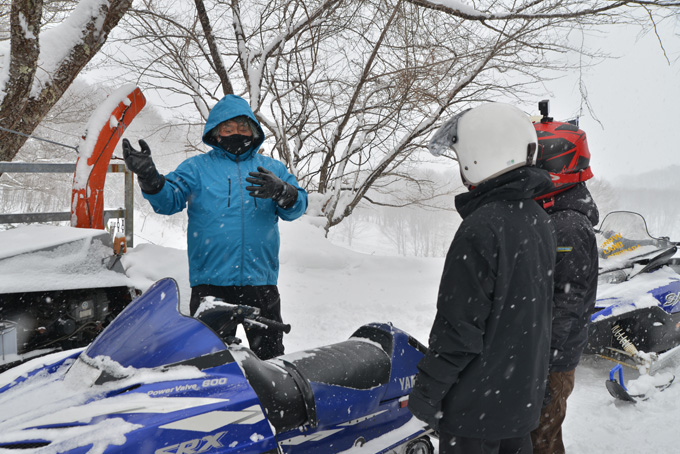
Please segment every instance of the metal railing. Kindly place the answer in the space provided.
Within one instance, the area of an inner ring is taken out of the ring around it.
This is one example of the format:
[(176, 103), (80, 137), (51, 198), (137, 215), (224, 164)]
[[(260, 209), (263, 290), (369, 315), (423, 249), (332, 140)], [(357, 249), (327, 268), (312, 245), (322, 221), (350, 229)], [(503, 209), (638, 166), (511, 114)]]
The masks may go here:
[[(124, 219), (127, 245), (133, 248), (133, 232), (134, 194), (133, 175), (124, 164), (109, 164), (107, 171), (111, 173), (124, 173), (124, 209), (118, 209), (104, 210), (105, 225), (111, 219)], [(76, 167), (76, 163), (38, 163), (16, 162), (0, 162), (0, 175), (4, 173), (69, 173), (74, 174)], [(16, 213), (0, 214), (0, 224), (21, 223), (34, 223), (60, 221), (71, 221), (71, 212), (42, 212), (40, 213)]]

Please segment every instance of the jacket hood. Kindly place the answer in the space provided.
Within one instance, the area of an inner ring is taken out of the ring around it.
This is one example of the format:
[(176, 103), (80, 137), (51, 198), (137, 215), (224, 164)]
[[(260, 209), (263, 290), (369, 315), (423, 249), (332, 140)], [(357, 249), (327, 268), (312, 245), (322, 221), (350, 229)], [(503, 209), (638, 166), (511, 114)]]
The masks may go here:
[(580, 183), (571, 188), (554, 196), (554, 204), (545, 210), (550, 214), (565, 210), (574, 210), (579, 212), (586, 216), (595, 227), (599, 222), (599, 212), (594, 200), (585, 183)]
[(265, 135), (248, 102), (244, 99), (236, 95), (226, 95), (213, 107), (209, 114), (207, 121), (205, 125), (202, 139), (204, 143), (220, 153), (228, 156), (232, 159), (236, 160), (237, 156), (224, 150), (217, 141), (213, 139), (210, 133), (218, 124), (233, 118), (240, 116), (246, 116), (250, 118), (258, 128), (259, 136), (255, 141), (251, 150), (237, 157), (241, 160), (248, 158), (258, 151), (264, 141)]
[(481, 206), (492, 201), (503, 200), (511, 201), (515, 200), (532, 199), (543, 192), (548, 188), (553, 187), (550, 175), (547, 171), (531, 166), (526, 166), (511, 171), (484, 182), (469, 192), (458, 195), (455, 199), (456, 208), (463, 219)]

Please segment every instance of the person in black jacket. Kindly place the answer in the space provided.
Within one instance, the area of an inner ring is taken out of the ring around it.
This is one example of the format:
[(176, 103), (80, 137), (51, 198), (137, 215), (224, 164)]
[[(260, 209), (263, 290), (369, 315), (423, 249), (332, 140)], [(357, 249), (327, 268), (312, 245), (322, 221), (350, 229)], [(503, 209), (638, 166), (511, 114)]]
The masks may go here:
[(463, 221), (456, 233), (446, 258), (438, 295), (436, 316), (430, 334), (427, 354), (419, 363), (415, 385), (409, 397), (408, 407), (413, 415), (440, 433), (439, 454), (514, 453), (530, 454), (532, 449), (530, 433), (538, 424), (548, 368), (551, 310), (556, 243), (550, 218), (533, 198), (552, 187), (548, 172), (534, 167), (537, 142), (536, 133), (528, 116), (514, 106), (500, 103), (487, 103), (462, 113), (445, 123), (432, 138), (429, 151), (437, 155), (452, 147), (456, 153), (463, 181), (470, 191), (455, 198), (456, 207)]
[(550, 171), (554, 187), (537, 198), (551, 217), (556, 232), (557, 246), (550, 360), (547, 391), (539, 425), (531, 434), (534, 448), (534, 454), (565, 454), (561, 426), (566, 416), (567, 400), (574, 388), (576, 368), (587, 342), (588, 326), (596, 298), (598, 271), (598, 250), (594, 229), (599, 221), (598, 209), (584, 182), (593, 176), (589, 164), (590, 156), (585, 133), (573, 124), (553, 121), (545, 115), (543, 120), (535, 125), (539, 141), (538, 167)]

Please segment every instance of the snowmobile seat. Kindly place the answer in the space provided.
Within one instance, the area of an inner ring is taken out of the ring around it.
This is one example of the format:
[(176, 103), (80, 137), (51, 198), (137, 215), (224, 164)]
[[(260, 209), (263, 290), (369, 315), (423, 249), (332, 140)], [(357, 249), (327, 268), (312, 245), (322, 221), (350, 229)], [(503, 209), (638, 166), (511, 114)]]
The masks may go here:
[(250, 384), (257, 395), (271, 423), (280, 433), (307, 424), (315, 426), (317, 422), (315, 398), (311, 382), (321, 383), (326, 385), (339, 386), (356, 390), (369, 390), (388, 383), (391, 371), (391, 359), (379, 342), (360, 337), (355, 337), (340, 343), (295, 353), (264, 361), (251, 354), (239, 362)]
[[(360, 408), (373, 406), (382, 396), (389, 383), (391, 371), (391, 359), (379, 344), (365, 339), (353, 338), (346, 341), (269, 360), (279, 362), (298, 382), (307, 408), (308, 422), (314, 428), (320, 420), (327, 424), (332, 424), (336, 419), (341, 420), (347, 417), (350, 409), (354, 412), (361, 411)], [(342, 410), (338, 405), (342, 406), (350, 395), (362, 403)]]
[(256, 394), (271, 424), (281, 433), (301, 426), (314, 419), (314, 414), (307, 406), (307, 400), (303, 397), (307, 387), (301, 379), (271, 360), (263, 361), (248, 349), (242, 349), (250, 353), (245, 358), (238, 361), (246, 378)]
[(391, 361), (386, 352), (378, 345), (358, 339), (351, 339), (346, 341), (335, 344), (280, 357), (277, 359), (285, 364), (292, 364), (299, 373), (308, 381), (363, 390), (386, 384), (390, 378)]

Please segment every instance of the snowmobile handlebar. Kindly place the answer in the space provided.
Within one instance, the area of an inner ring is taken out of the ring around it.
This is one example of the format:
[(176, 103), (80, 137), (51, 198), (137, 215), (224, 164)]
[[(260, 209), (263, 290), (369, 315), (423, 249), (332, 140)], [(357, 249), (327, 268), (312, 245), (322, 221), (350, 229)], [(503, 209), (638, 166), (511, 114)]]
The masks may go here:
[(202, 305), (194, 316), (218, 333), (223, 333), (235, 330), (238, 324), (262, 325), (262, 326), (286, 333), (290, 333), (291, 325), (269, 319), (260, 315), (260, 310), (255, 307), (244, 305), (237, 305), (225, 303), (216, 299), (205, 308)]
[(289, 333), (291, 329), (291, 325), (276, 321), (260, 316), (256, 316), (253, 320), (256, 322), (264, 325), (275, 330), (281, 331), (285, 333)]

